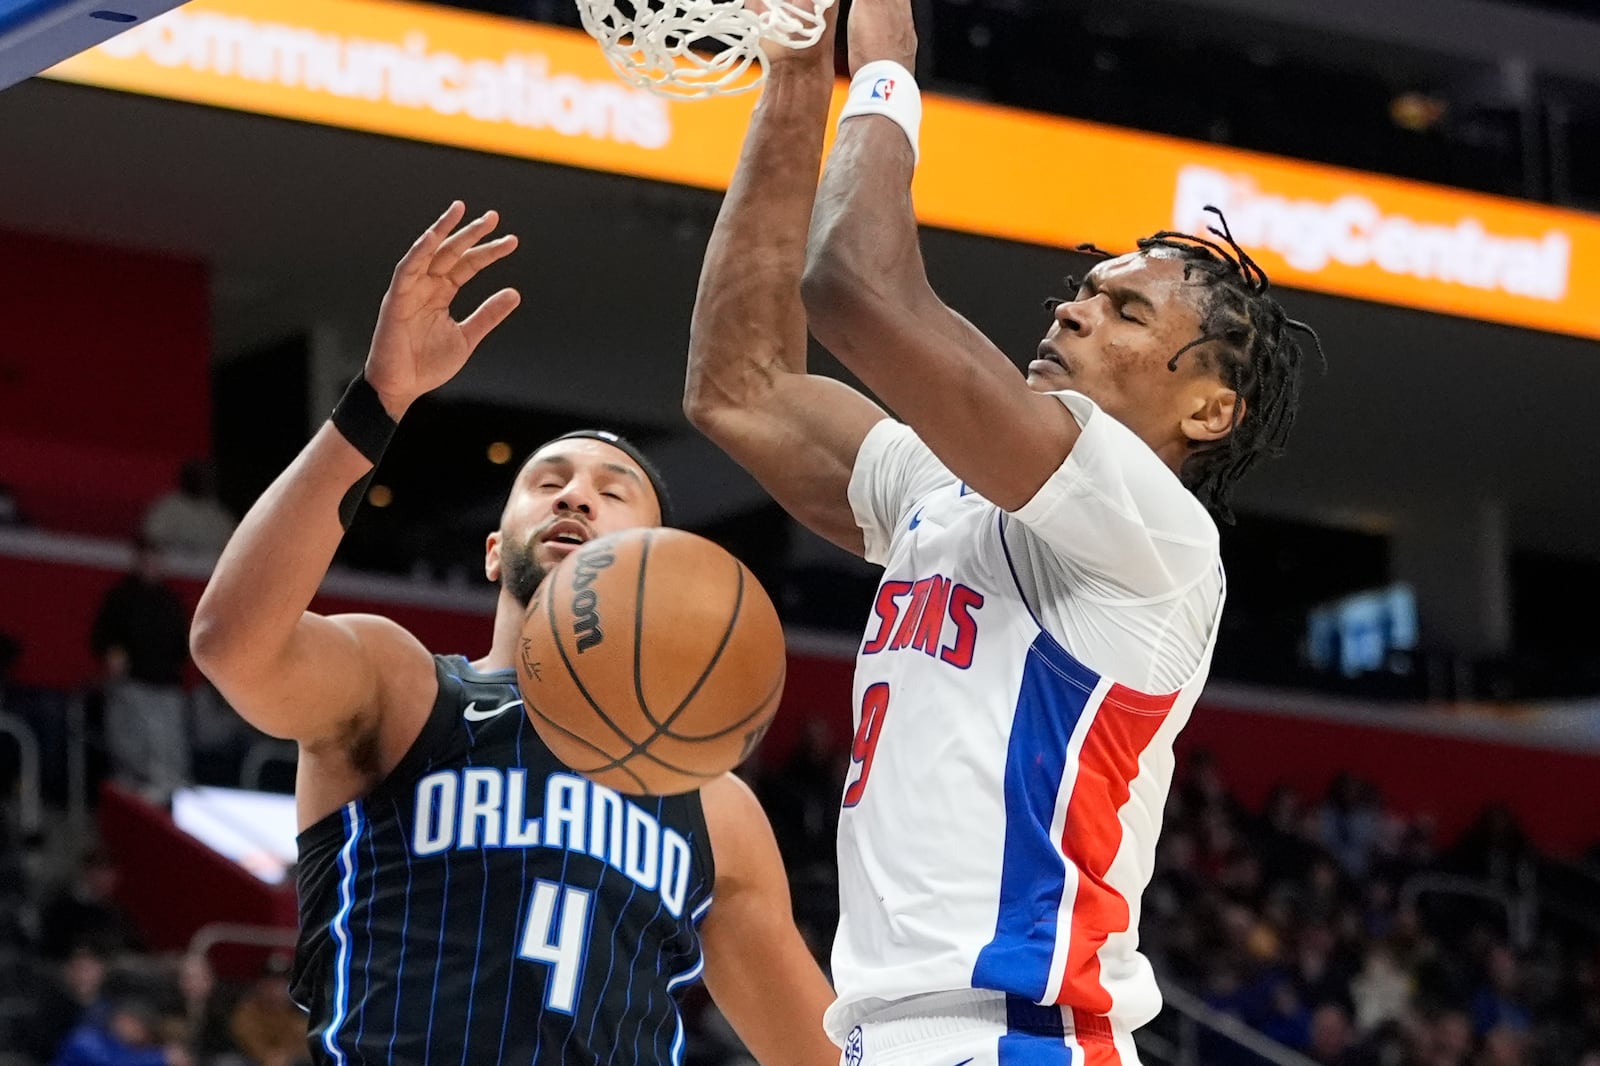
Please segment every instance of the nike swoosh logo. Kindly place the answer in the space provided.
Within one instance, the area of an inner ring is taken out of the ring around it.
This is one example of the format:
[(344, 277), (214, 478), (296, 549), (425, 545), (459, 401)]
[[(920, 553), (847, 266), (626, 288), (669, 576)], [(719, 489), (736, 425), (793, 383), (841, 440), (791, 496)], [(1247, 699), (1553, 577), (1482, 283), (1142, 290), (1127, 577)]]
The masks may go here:
[(921, 522), (922, 509), (919, 509), (913, 516), (909, 524), (908, 528), (912, 530), (917, 529)]
[(477, 710), (475, 701), (469, 703), (463, 712), (463, 719), (470, 721), (481, 721), (491, 719), (498, 716), (510, 708), (521, 705), (523, 701), (519, 699), (508, 702), (492, 709)]
[(969, 1057), (969, 1058), (959, 1063), (955, 1064), (955, 1066), (967, 1066), (975, 1060)]

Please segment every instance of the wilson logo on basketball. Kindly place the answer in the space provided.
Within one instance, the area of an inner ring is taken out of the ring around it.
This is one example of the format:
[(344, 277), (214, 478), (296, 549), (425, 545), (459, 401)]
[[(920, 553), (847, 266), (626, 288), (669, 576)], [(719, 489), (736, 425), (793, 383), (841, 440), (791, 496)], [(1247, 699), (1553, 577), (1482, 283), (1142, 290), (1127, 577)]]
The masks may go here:
[(602, 643), (604, 639), (598, 608), (598, 594), (592, 587), (600, 572), (613, 564), (616, 558), (611, 551), (598, 551), (578, 557), (571, 585), (574, 594), (571, 603), (574, 632), (577, 638), (576, 647), (580, 654)]
[[(670, 795), (691, 791), (735, 767), (746, 756), (781, 701), (786, 664), (782, 627), (770, 597), (742, 563), (712, 541), (672, 528), (634, 528), (592, 540), (559, 562), (523, 620), (521, 689), (527, 713), (545, 746), (567, 767), (597, 784), (629, 794)], [(594, 655), (576, 654), (603, 644)]]

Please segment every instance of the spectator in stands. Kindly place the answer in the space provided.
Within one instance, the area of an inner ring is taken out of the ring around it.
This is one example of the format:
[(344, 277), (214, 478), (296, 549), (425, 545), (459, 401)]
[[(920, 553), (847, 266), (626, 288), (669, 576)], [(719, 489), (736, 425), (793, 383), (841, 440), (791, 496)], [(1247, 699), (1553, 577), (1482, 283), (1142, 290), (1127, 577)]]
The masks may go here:
[(1438, 944), (1423, 927), (1420, 914), (1415, 904), (1400, 904), (1394, 911), (1388, 939), (1401, 969), (1415, 977), (1433, 965), (1438, 952)]
[(1344, 883), (1336, 862), (1331, 855), (1319, 851), (1315, 855), (1310, 866), (1303, 877), (1287, 888), (1293, 895), (1298, 920), (1308, 923), (1330, 924), (1334, 922), (1341, 905)]
[(1395, 915), (1395, 890), (1388, 880), (1374, 876), (1369, 878), (1362, 887), (1362, 899), (1356, 914), (1362, 933), (1368, 938), (1381, 941), (1388, 936), (1393, 928)]
[(1204, 749), (1193, 751), (1187, 761), (1187, 773), (1178, 790), (1184, 808), (1193, 816), (1197, 818), (1207, 812), (1215, 811), (1225, 815), (1230, 822), (1236, 821), (1241, 809), (1226, 788), (1212, 752)]
[(132, 569), (103, 599), (91, 633), (91, 648), (104, 669), (105, 731), (114, 778), (143, 791), (152, 801), (163, 802), (190, 778), (190, 750), (183, 671), (188, 659), (188, 614), (177, 594), (163, 578), (160, 551), (141, 537), (136, 543)]
[(1309, 1025), (1309, 1035), (1307, 1051), (1310, 1057), (1322, 1066), (1347, 1066), (1351, 1061), (1352, 1030), (1349, 1019), (1343, 1007), (1335, 1003), (1322, 1003), (1312, 1014)]
[(1403, 1021), (1388, 1022), (1351, 1047), (1345, 1057), (1345, 1066), (1422, 1066), (1422, 1061), (1415, 1051), (1414, 1019), (1408, 1018)]
[(1263, 875), (1268, 882), (1300, 877), (1308, 869), (1317, 853), (1316, 845), (1306, 837), (1305, 826), (1308, 816), (1303, 808), (1300, 794), (1288, 785), (1279, 785), (1272, 790), (1267, 799), (1262, 817), (1256, 823), (1256, 853), (1262, 865)]
[(1502, 1026), (1489, 1031), (1484, 1037), (1480, 1053), (1474, 1061), (1476, 1066), (1526, 1066), (1527, 1035), (1523, 1030)]
[(1474, 1030), (1481, 1037), (1495, 1030), (1503, 1028), (1525, 1033), (1531, 1025), (1529, 1015), (1521, 1000), (1519, 961), (1509, 946), (1498, 942), (1488, 950), (1484, 962), (1484, 980), (1473, 997), (1471, 1008)]
[(1334, 780), (1323, 803), (1317, 811), (1318, 839), (1322, 846), (1335, 857), (1343, 874), (1354, 881), (1366, 877), (1382, 826), (1382, 813), (1375, 787), (1349, 773), (1341, 773)]
[(1464, 1012), (1452, 1009), (1444, 1011), (1434, 1020), (1426, 1037), (1424, 1060), (1426, 1066), (1467, 1066), (1474, 1044), (1471, 1017)]
[(251, 1066), (293, 1066), (306, 1060), (308, 1023), (306, 1014), (293, 1003), (288, 991), (289, 959), (284, 956), (275, 954), (270, 957), (259, 978), (239, 1002), (232, 1015), (231, 1032), (236, 1045)]
[(223, 506), (217, 495), (214, 464), (208, 459), (192, 458), (181, 466), (177, 489), (157, 498), (146, 511), (142, 527), (143, 538), (164, 551), (215, 557), (220, 554), (237, 524), (235, 517)]
[(111, 957), (140, 947), (138, 934), (126, 913), (113, 899), (118, 879), (118, 869), (108, 854), (96, 848), (85, 856), (72, 882), (56, 893), (41, 909), (39, 950), (48, 959), (65, 960), (77, 949), (86, 947), (101, 957)]
[(1281, 974), (1269, 975), (1261, 987), (1267, 994), (1261, 1010), (1247, 1010), (1243, 1015), (1244, 1019), (1272, 1039), (1292, 1048), (1305, 1047), (1309, 1040), (1313, 1014), (1299, 993), (1294, 982)]
[(205, 955), (188, 953), (176, 959), (175, 978), (182, 1001), (182, 1010), (189, 1047), (198, 1062), (207, 1063), (220, 1055), (236, 1049), (231, 1032), (232, 1008), (223, 989), (219, 987), (213, 968)]
[(107, 965), (105, 956), (91, 946), (79, 946), (73, 950), (55, 972), (33, 991), (29, 1010), (17, 1035), (18, 1050), (41, 1063), (50, 1061), (68, 1036), (83, 1019), (86, 1011), (98, 1002), (106, 977)]
[(193, 1060), (185, 1049), (178, 1045), (163, 1045), (159, 1038), (162, 1019), (153, 995), (146, 990), (131, 988), (112, 994), (102, 1003), (86, 1012), (86, 1017), (68, 1036), (54, 1059), (54, 1066), (192, 1066)]
[[(1540, 923), (1545, 941), (1520, 958), (1504, 941), (1504, 908), (1446, 892), (1416, 896), (1401, 890), (1411, 876), (1453, 868), (1477, 881), (1513, 886), (1542, 860), (1504, 811), (1490, 812), (1441, 859), (1434, 846), (1435, 825), (1425, 816), (1412, 823), (1381, 810), (1374, 791), (1341, 806), (1350, 809), (1364, 803), (1380, 814), (1365, 878), (1348, 877), (1323, 843), (1323, 810), (1300, 818), (1292, 792), (1277, 790), (1259, 816), (1237, 812), (1208, 761), (1166, 805), (1167, 826), (1144, 901), (1151, 958), (1164, 980), (1201, 994), (1209, 1004), (1320, 1063), (1342, 1066), (1600, 1066), (1600, 956), (1600, 938)], [(1199, 1061), (1209, 1066), (1264, 1066), (1264, 1060), (1215, 1032), (1199, 1037)], [(1330, 842), (1351, 839), (1342, 829)]]
[(1398, 963), (1393, 949), (1387, 942), (1379, 941), (1367, 950), (1362, 969), (1351, 982), (1350, 989), (1355, 1008), (1354, 1021), (1358, 1031), (1364, 1036), (1375, 1032), (1386, 1024), (1400, 1021), (1408, 1012), (1414, 988), (1414, 980)]
[(1532, 848), (1512, 813), (1504, 806), (1496, 804), (1487, 808), (1479, 819), (1457, 842), (1444, 858), (1446, 865), (1453, 871), (1467, 876), (1486, 880), (1499, 887), (1515, 889), (1524, 885), (1532, 855)]

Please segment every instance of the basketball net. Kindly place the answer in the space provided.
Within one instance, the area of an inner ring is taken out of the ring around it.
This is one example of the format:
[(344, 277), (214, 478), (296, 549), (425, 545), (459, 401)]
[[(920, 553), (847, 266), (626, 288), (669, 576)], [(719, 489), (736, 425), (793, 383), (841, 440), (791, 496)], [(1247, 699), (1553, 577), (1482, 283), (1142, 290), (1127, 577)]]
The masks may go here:
[(824, 32), (826, 11), (835, 0), (796, 3), (792, 0), (766, 0), (763, 12), (750, 11), (741, 0), (577, 0), (584, 27), (600, 44), (612, 66), (625, 81), (664, 96), (686, 99), (741, 93), (759, 86), (766, 76), (766, 58), (761, 46), (763, 39), (794, 50), (816, 44)]

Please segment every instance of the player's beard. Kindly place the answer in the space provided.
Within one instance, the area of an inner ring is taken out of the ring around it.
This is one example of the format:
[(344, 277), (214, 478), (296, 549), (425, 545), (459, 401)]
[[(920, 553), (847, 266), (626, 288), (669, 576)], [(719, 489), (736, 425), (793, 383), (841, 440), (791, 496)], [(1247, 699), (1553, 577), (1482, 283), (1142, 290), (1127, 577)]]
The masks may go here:
[(549, 571), (534, 558), (533, 545), (530, 544), (508, 552), (503, 544), (501, 554), (502, 586), (520, 604), (526, 609)]

